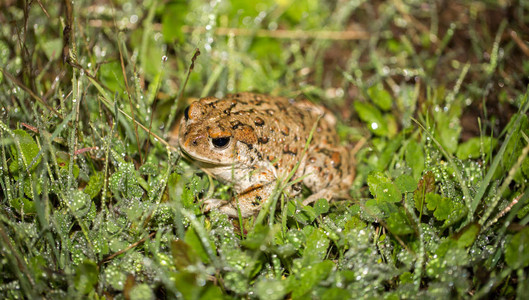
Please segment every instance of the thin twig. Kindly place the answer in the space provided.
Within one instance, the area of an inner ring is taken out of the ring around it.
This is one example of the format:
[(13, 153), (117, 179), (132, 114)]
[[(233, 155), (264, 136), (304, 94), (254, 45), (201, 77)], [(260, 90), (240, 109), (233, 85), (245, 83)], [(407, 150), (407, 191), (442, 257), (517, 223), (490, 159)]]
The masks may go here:
[(50, 17), (50, 16), (45, 8), (41, 2), (41, 0), (37, 0), (38, 3), (42, 10), (49, 19)]
[(21, 88), (25, 91), (33, 98), (39, 102), (55, 115), (61, 119), (63, 118), (59, 115), (59, 114), (54, 108), (47, 104), (44, 100), (34, 93), (31, 89), (27, 87), (13, 76), (5, 70), (2, 68), (0, 68), (0, 72), (1, 72), (11, 81), (16, 85)]
[[(282, 39), (305, 39), (328, 40), (367, 40), (371, 36), (369, 32), (361, 30), (346, 30), (342, 31), (320, 30), (313, 30), (309, 31), (303, 30), (297, 30), (275, 29), (277, 30), (259, 29), (236, 28), (228, 27), (220, 27), (213, 29), (214, 34), (220, 36), (226, 36), (230, 35), (239, 36), (249, 36), (264, 37)], [(204, 33), (209, 31), (204, 27), (181, 26), (181, 30), (185, 33), (191, 33), (195, 32), (200, 33)], [(109, 22), (101, 20), (90, 20), (89, 23), (91, 27), (102, 28), (109, 26)], [(157, 23), (152, 26), (154, 30), (161, 31), (163, 24)], [(127, 24), (125, 28), (130, 29), (134, 29), (138, 26), (134, 24)]]
[[(332, 40), (364, 40), (369, 39), (370, 35), (368, 32), (359, 30), (334, 31), (324, 30), (313, 31), (297, 30), (293, 30), (277, 29), (275, 30), (259, 29), (235, 28), (219, 27), (214, 29), (215, 35), (228, 36), (226, 35), (243, 36), (249, 36), (264, 37), (282, 39), (309, 39)], [(193, 32), (204, 33), (208, 31), (205, 27), (195, 27), (183, 26), (181, 30), (185, 33), (191, 33)]]
[(515, 41), (518, 46), (526, 56), (529, 56), (529, 48), (526, 44), (518, 35), (514, 30), (511, 30), (510, 33), (511, 38)]
[(149, 239), (153, 237), (156, 233), (157, 232), (152, 232), (154, 233), (149, 234), (149, 236), (138, 241), (132, 244), (128, 247), (122, 250), (120, 250), (109, 256), (105, 258), (97, 264), (100, 266), (105, 263), (113, 259), (117, 256), (124, 253), (133, 248), (143, 243), (149, 238)]

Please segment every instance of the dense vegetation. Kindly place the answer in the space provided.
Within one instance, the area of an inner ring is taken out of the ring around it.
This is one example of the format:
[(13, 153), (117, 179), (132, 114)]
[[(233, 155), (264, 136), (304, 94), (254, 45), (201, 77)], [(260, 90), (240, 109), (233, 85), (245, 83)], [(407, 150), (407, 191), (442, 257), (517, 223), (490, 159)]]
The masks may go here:
[[(247, 1), (48, 1), (8, 0), (0, 3), (0, 294), (2, 298), (113, 298), (124, 299), (174, 298), (193, 299), (238, 298), (278, 299), (401, 298), (523, 298), (529, 291), (529, 181), (529, 133), (527, 84), (529, 73), (529, 5), (524, 1), (400, 1), (285, 0)], [(251, 91), (292, 97), (303, 96), (332, 110), (341, 122), (338, 129), (344, 144), (366, 143), (357, 153), (358, 166), (350, 200), (302, 206), (301, 199), (276, 198), (278, 209), (271, 205), (256, 218), (233, 220), (216, 212), (201, 213), (201, 200), (210, 195), (230, 199), (231, 191), (190, 165), (165, 143), (180, 109), (193, 98), (209, 95), (221, 96), (234, 91)]]

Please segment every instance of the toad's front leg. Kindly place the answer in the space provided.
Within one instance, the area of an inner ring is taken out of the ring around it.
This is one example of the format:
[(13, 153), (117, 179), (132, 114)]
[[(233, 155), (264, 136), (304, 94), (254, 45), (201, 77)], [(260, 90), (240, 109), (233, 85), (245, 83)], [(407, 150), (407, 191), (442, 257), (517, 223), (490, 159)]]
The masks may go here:
[(263, 203), (269, 198), (272, 193), (274, 186), (273, 182), (271, 183), (254, 185), (246, 189), (237, 195), (230, 201), (218, 199), (208, 199), (204, 201), (204, 211), (207, 212), (213, 209), (217, 209), (221, 212), (231, 217), (236, 218), (238, 217), (237, 204), (237, 200), (242, 217), (247, 217), (258, 214), (262, 207)]

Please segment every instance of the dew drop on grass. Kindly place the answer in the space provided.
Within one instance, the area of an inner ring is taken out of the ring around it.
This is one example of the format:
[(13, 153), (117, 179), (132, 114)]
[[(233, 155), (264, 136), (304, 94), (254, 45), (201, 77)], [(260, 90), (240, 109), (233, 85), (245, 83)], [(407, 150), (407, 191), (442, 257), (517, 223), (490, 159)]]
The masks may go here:
[(248, 16), (247, 16), (243, 18), (242, 23), (247, 26), (250, 25), (250, 24), (252, 20), (252, 18)]
[(359, 275), (357, 277), (356, 275), (356, 280), (359, 281), (363, 278)]

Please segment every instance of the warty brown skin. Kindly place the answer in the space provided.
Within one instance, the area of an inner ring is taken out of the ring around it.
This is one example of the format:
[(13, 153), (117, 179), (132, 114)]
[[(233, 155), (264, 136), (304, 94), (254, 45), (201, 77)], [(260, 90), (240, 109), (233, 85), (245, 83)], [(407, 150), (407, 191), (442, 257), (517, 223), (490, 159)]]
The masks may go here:
[[(196, 165), (222, 182), (232, 183), (237, 198), (226, 202), (218, 199), (205, 199), (206, 211), (215, 208), (232, 217), (237, 217), (237, 199), (242, 216), (246, 217), (257, 214), (266, 200), (270, 197), (278, 180), (284, 180), (299, 161), (299, 166), (290, 182), (302, 178), (301, 182), (313, 192), (303, 203), (308, 204), (322, 198), (329, 200), (344, 197), (349, 189), (355, 176), (355, 162), (349, 148), (340, 145), (336, 130), (334, 117), (323, 108), (306, 100), (296, 101), (286, 98), (250, 93), (238, 93), (229, 95), (222, 99), (211, 97), (203, 98), (191, 104), (186, 110), (177, 128), (178, 133), (173, 135), (172, 143), (178, 144), (184, 156), (193, 161)], [(285, 189), (289, 197), (298, 195), (301, 191), (301, 183), (297, 183)], [(312, 130), (317, 125), (304, 155), (303, 151)]]

